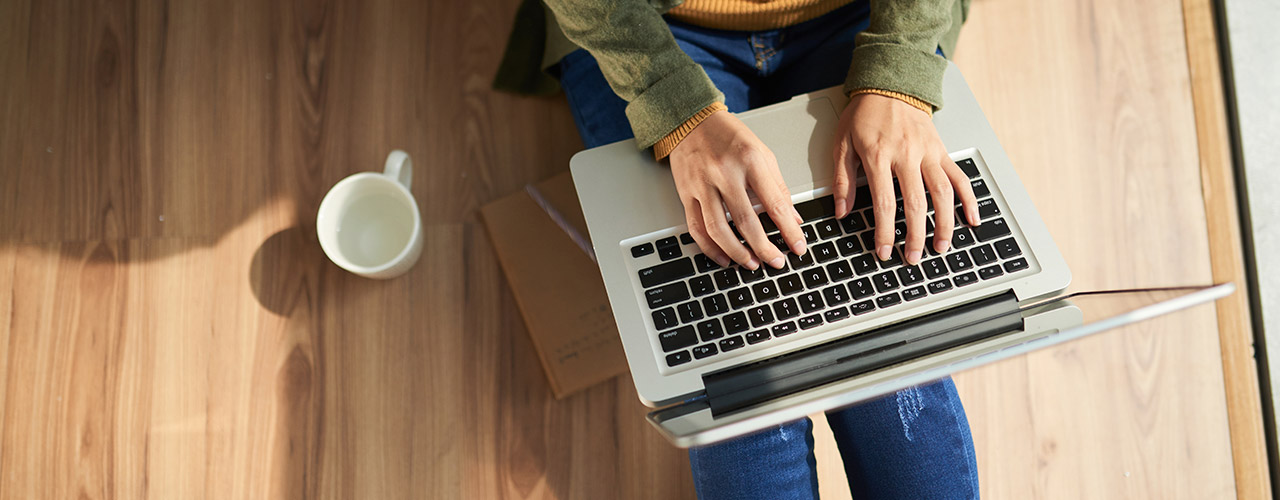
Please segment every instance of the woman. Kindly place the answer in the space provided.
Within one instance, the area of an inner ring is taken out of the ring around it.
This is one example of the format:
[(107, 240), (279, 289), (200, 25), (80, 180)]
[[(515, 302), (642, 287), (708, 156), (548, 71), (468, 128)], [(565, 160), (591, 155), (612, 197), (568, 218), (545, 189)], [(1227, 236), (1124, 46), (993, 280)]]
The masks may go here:
[[(668, 161), (685, 210), (689, 231), (703, 252), (724, 267), (732, 261), (752, 270), (764, 265), (782, 268), (786, 255), (768, 240), (754, 212), (747, 190), (753, 191), (777, 225), (791, 251), (800, 255), (808, 249), (773, 153), (733, 114), (841, 83), (851, 98), (841, 117), (834, 148), (836, 213), (843, 218), (852, 206), (858, 167), (866, 173), (875, 215), (875, 254), (886, 261), (896, 252), (909, 264), (919, 264), (925, 247), (927, 195), (936, 209), (933, 249), (945, 253), (953, 232), (955, 199), (961, 200), (966, 221), (977, 226), (976, 202), (965, 174), (950, 160), (930, 117), (941, 105), (942, 76), (968, 9), (968, 0), (647, 0), (546, 0), (549, 16), (533, 1), (523, 5), (496, 83), (499, 88), (540, 93), (556, 88), (533, 69), (546, 68), (564, 90), (587, 148), (635, 137), (640, 148), (651, 148), (657, 160)], [(976, 461), (968, 424), (953, 383), (947, 379), (827, 414), (855, 498), (977, 498)], [(817, 498), (811, 423), (808, 418), (728, 442), (689, 450), (699, 498)], [(900, 186), (907, 229), (905, 243), (894, 248), (895, 178)], [(746, 244), (729, 229), (726, 211), (731, 215)]]

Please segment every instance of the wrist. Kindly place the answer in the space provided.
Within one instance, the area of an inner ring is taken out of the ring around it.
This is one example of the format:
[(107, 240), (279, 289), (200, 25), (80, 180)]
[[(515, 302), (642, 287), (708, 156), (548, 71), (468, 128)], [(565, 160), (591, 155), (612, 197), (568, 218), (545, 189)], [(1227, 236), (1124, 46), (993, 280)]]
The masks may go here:
[(696, 127), (713, 114), (720, 111), (727, 111), (727, 107), (722, 102), (714, 102), (696, 113), (674, 130), (654, 144), (653, 151), (656, 160), (661, 160), (667, 157)]
[(851, 98), (860, 95), (876, 95), (891, 98), (905, 103), (930, 115), (934, 112), (932, 105), (918, 98), (904, 93), (882, 89), (868, 88), (855, 90), (851, 94)]

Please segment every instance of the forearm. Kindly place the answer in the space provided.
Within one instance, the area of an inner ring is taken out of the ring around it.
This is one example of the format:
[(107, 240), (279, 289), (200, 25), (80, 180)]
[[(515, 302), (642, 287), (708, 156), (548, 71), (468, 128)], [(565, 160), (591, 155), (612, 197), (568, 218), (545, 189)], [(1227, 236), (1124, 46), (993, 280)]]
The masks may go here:
[(958, 13), (962, 12), (960, 0), (872, 0), (870, 26), (857, 37), (850, 70), (844, 87), (847, 94), (864, 89), (876, 89), (900, 93), (923, 101), (936, 110), (942, 106), (942, 77), (947, 65), (946, 60), (936, 52), (943, 37), (952, 31), (954, 24), (963, 22)]

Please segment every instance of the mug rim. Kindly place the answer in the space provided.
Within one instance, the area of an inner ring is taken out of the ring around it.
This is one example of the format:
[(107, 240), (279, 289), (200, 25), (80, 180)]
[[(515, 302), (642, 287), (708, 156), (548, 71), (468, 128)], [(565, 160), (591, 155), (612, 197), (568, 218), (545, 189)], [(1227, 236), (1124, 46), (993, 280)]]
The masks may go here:
[[(333, 185), (327, 192), (317, 210), (316, 223), (317, 236), (323, 251), (331, 262), (350, 272), (363, 275), (374, 274), (389, 270), (402, 262), (414, 246), (414, 241), (419, 237), (422, 230), (422, 224), (420, 211), (415, 198), (409, 189), (396, 180), (389, 177), (382, 173), (373, 171), (365, 171), (351, 174)], [(412, 208), (414, 225), (409, 238), (401, 250), (391, 259), (377, 266), (364, 266), (353, 263), (343, 255), (339, 249), (331, 249), (326, 243), (326, 239), (320, 234), (321, 228), (321, 219), (332, 200), (334, 193), (350, 184), (358, 182), (363, 179), (376, 179), (394, 186), (402, 195), (407, 196)]]

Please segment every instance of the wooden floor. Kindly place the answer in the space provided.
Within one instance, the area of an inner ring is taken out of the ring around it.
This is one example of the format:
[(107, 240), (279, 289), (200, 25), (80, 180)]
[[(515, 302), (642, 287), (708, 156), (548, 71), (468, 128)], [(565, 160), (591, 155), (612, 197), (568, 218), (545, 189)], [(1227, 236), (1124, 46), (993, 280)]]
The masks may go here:
[[(563, 98), (523, 99), (488, 90), (517, 1), (47, 2), (0, 1), (0, 498), (693, 498), (687, 458), (650, 430), (627, 377), (560, 402), (552, 399), (478, 216), (478, 206), (566, 168), (580, 144)], [(1211, 276), (1180, 0), (1050, 2), (977, 0), (956, 57), (1075, 274), (1074, 289), (1207, 283)], [(1203, 308), (958, 375), (977, 447), (985, 498), (1224, 498), (1236, 495), (1214, 308)], [(393, 147), (410, 151), (418, 168), (414, 188), (427, 226), (424, 256), (409, 275), (388, 282), (357, 279), (324, 260), (314, 237), (314, 214), (325, 189), (349, 173), (376, 168)], [(834, 448), (819, 425), (819, 459), (825, 499), (848, 496)]]

